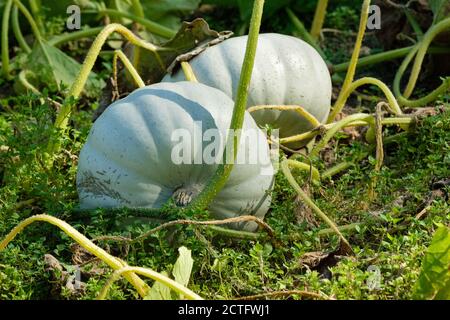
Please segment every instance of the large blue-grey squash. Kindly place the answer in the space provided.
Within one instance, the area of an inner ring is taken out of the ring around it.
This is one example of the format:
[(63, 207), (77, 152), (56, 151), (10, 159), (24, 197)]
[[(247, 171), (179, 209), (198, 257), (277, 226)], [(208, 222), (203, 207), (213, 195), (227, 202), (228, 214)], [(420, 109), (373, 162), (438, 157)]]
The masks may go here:
[[(304, 108), (316, 118), (321, 123), (325, 122), (330, 111), (332, 88), (331, 76), (325, 62), (314, 48), (300, 39), (286, 35), (269, 33), (260, 35), (249, 92), (248, 107), (259, 105), (298, 105)], [(199, 82), (221, 90), (234, 100), (236, 94), (248, 37), (242, 36), (228, 39), (221, 43), (210, 47), (189, 61), (194, 72)], [(279, 128), (280, 137), (286, 137), (305, 132), (314, 127), (295, 111), (260, 110), (251, 113), (257, 124), (261, 126), (269, 124), (274, 128)], [(165, 76), (163, 81), (174, 82), (186, 79), (181, 69), (174, 74)]]
[[(159, 83), (136, 90), (126, 97), (114, 103), (95, 121), (79, 157), (77, 184), (81, 208), (110, 208), (115, 207), (160, 208), (172, 198), (180, 207), (188, 204), (205, 186), (216, 170), (223, 151), (232, 115), (234, 103), (225, 93), (205, 85), (191, 82), (179, 82), (175, 83)], [(227, 183), (211, 204), (209, 208), (213, 215), (219, 219), (244, 215), (253, 215), (263, 219), (269, 207), (274, 171), (270, 158), (269, 149), (265, 134), (259, 129), (250, 115), (246, 113), (242, 132), (247, 132), (241, 140), (238, 151), (238, 162), (234, 167)], [(250, 231), (255, 230), (257, 225), (251, 222), (234, 224), (233, 227)], [(214, 135), (217, 131), (216, 144), (212, 144)]]

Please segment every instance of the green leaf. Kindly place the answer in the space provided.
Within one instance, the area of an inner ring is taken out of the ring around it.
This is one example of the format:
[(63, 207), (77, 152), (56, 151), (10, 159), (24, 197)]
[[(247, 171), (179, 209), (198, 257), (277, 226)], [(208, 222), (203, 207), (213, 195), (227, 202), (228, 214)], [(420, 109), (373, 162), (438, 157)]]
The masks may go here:
[[(26, 68), (34, 73), (38, 77), (41, 84), (44, 84), (54, 91), (60, 91), (63, 85), (66, 88), (71, 86), (80, 70), (81, 66), (78, 62), (60, 50), (48, 44), (44, 41), (38, 41), (27, 59)], [(93, 73), (91, 73), (86, 84), (84, 92), (88, 97), (96, 96), (105, 85), (104, 81), (100, 79)]]
[(449, 16), (450, 12), (450, 2), (447, 0), (429, 0), (429, 5), (434, 15), (433, 23), (436, 23), (445, 18)]
[[(158, 281), (156, 281), (148, 293), (144, 300), (172, 300), (171, 292), (170, 288)], [(167, 276), (168, 276), (168, 272), (161, 272), (162, 275)]]
[[(179, 251), (179, 256), (173, 267), (172, 274), (174, 277), (175, 281), (184, 286), (188, 284), (192, 270), (193, 264), (193, 260), (191, 256), (191, 251), (185, 247), (181, 247), (177, 250)], [(156, 281), (145, 298), (145, 300), (173, 300), (170, 288), (161, 283)], [(161, 272), (162, 275), (168, 276), (167, 272)], [(183, 297), (181, 296), (178, 298), (183, 299)]]
[(185, 247), (181, 247), (178, 249), (179, 253), (179, 257), (176, 262), (173, 269), (172, 273), (174, 277), (175, 281), (179, 283), (184, 286), (188, 285), (189, 280), (192, 270), (193, 264), (193, 260), (191, 256), (191, 251)]
[(428, 249), (422, 264), (422, 270), (414, 289), (413, 299), (441, 299), (450, 300), (450, 229), (444, 226), (440, 226), (436, 232)]

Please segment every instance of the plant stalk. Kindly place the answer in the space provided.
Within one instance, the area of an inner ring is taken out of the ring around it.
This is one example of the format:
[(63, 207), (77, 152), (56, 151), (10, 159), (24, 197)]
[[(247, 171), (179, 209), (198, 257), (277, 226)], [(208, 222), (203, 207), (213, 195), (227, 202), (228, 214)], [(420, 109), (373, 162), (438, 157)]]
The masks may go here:
[[(412, 49), (406, 57), (398, 70), (394, 80), (394, 92), (401, 105), (404, 105), (410, 107), (419, 107), (436, 99), (441, 94), (447, 91), (450, 87), (450, 79), (446, 78), (440, 86), (424, 97), (421, 98), (414, 101), (408, 100), (412, 93), (415, 87), (421, 68), (424, 58), (433, 39), (442, 32), (450, 28), (450, 18), (446, 18), (430, 28), (423, 37), (421, 41)], [(400, 87), (401, 79), (409, 64), (413, 58), (415, 54), (416, 56), (406, 89), (402, 95), (400, 91)]]
[[(36, 215), (21, 221), (0, 243), (0, 251), (4, 250), (9, 243), (26, 227), (34, 222), (41, 221), (49, 223), (56, 226), (68, 235), (89, 252), (97, 257), (115, 270), (119, 270), (126, 266), (122, 261), (112, 256), (104, 250), (94, 244), (87, 238), (71, 226), (64, 221), (48, 215)], [(141, 296), (145, 297), (149, 287), (138, 277), (132, 273), (126, 273), (124, 276), (136, 289)]]
[[(18, 74), (19, 81), (26, 89), (31, 91), (32, 92), (37, 95), (41, 95), (41, 92), (34, 86), (28, 81), (27, 76), (32, 72), (28, 70), (23, 70)], [(42, 99), (41, 102), (43, 101)]]
[(292, 160), (288, 159), (286, 160), (285, 160), (290, 167), (311, 173), (311, 177), (313, 182), (318, 185), (320, 182), (321, 177), (319, 171), (313, 166), (296, 160)]
[(328, 4), (328, 0), (319, 0), (317, 4), (313, 21), (312, 26), (310, 33), (312, 37), (315, 41), (317, 41), (320, 35), (321, 30), (325, 19), (327, 6)]
[(44, 26), (40, 15), (40, 9), (38, 3), (37, 4), (36, 0), (29, 0), (29, 3), (32, 15), (35, 17), (36, 25), (40, 28), (38, 29), (44, 30)]
[(15, 4), (25, 17), (26, 18), (28, 22), (37, 41), (42, 41), (42, 36), (40, 30), (33, 17), (33, 16), (26, 7), (20, 0), (13, 0)]
[(307, 205), (337, 234), (348, 251), (352, 251), (351, 247), (349, 243), (339, 230), (336, 224), (317, 206), (303, 190), (298, 184), (292, 174), (289, 168), (289, 163), (285, 159), (281, 164), (281, 168), (283, 173), (299, 196), (305, 203)]
[(352, 83), (354, 78), (357, 63), (359, 56), (362, 43), (364, 36), (368, 18), (369, 10), (370, 0), (364, 0), (360, 19), (360, 23), (357, 37), (347, 73), (342, 87), (340, 93), (331, 113), (328, 118), (327, 123), (333, 122), (337, 115), (341, 111), (345, 104), (346, 99), (345, 95), (348, 89)]
[(350, 123), (356, 120), (369, 121), (372, 119), (372, 115), (362, 114), (354, 114), (348, 116), (341, 120), (335, 123), (334, 124), (326, 133), (322, 139), (316, 145), (313, 149), (310, 154), (310, 157), (316, 157), (320, 154), (319, 153), (327, 144), (338, 131)]
[(204, 189), (191, 203), (187, 208), (200, 209), (205, 209), (225, 185), (230, 175), (233, 168), (233, 163), (229, 163), (230, 161), (226, 159), (228, 154), (227, 150), (230, 146), (230, 139), (233, 139), (233, 162), (236, 159), (239, 145), (239, 137), (233, 134), (242, 128), (245, 114), (248, 96), (248, 92), (254, 64), (262, 15), (263, 14), (264, 0), (255, 0), (254, 3), (249, 33), (246, 50), (238, 87), (233, 114), (230, 126), (229, 134), (223, 154), (223, 158), (222, 162), (218, 167), (215, 173)]
[(11, 79), (9, 64), (10, 60), (9, 55), (9, 24), (12, 6), (13, 0), (7, 0), (4, 8), (2, 20), (1, 39), (1, 44), (2, 66), (2, 72), (4, 76), (7, 80)]
[(198, 79), (197, 79), (195, 74), (190, 64), (186, 61), (182, 61), (181, 64), (182, 69), (185, 76), (188, 81), (194, 82), (198, 83)]
[(145, 17), (143, 8), (141, 4), (140, 0), (131, 0), (133, 10), (134, 10), (135, 15), (141, 18), (143, 18)]
[(389, 109), (393, 114), (398, 115), (403, 114), (397, 101), (394, 95), (388, 87), (380, 80), (375, 78), (369, 77), (365, 77), (354, 81), (348, 88), (346, 93), (345, 91), (343, 95), (343, 99), (344, 105), (350, 94), (360, 86), (369, 84), (374, 85), (381, 89), (385, 96), (388, 102)]
[[(280, 140), (280, 144), (286, 144), (292, 142), (303, 141), (315, 137), (323, 131), (330, 130), (334, 126), (336, 122), (331, 124), (322, 125), (307, 132), (300, 134), (288, 137), (282, 138)], [(391, 118), (385, 118), (381, 121), (383, 125), (400, 125), (404, 127), (408, 126), (413, 120), (411, 117), (393, 117)], [(348, 127), (365, 126), (368, 124), (367, 121), (355, 120), (348, 123), (343, 127)], [(370, 116), (369, 114), (366, 116)]]
[[(403, 57), (409, 54), (414, 47), (415, 46), (408, 46), (410, 47), (401, 48), (383, 52), (364, 57), (359, 59), (357, 64), (357, 68), (363, 67)], [(351, 62), (346, 62), (339, 64), (332, 66), (332, 73), (338, 73), (343, 72), (347, 70)], [(430, 47), (427, 53), (434, 54), (446, 54), (450, 53), (450, 48), (440, 47)]]
[(190, 300), (203, 300), (200, 296), (190, 290), (177, 282), (163, 275), (148, 268), (126, 266), (122, 268), (117, 270), (116, 270), (106, 283), (97, 298), (99, 300), (105, 300), (108, 294), (109, 290), (113, 283), (119, 279), (121, 275), (125, 276), (131, 272), (150, 278), (161, 283), (183, 296)]
[(143, 80), (131, 62), (125, 54), (120, 50), (116, 50), (114, 53), (113, 62), (113, 66), (116, 84), (117, 82), (117, 59), (119, 58), (122, 62), (123, 63), (125, 68), (130, 74), (132, 78), (136, 84), (139, 88), (145, 87), (145, 84)]
[(12, 25), (14, 34), (18, 43), (20, 47), (24, 52), (28, 54), (31, 52), (31, 48), (28, 45), (23, 35), (20, 27), (18, 11), (19, 11), (17, 6), (16, 5), (13, 7), (12, 16)]

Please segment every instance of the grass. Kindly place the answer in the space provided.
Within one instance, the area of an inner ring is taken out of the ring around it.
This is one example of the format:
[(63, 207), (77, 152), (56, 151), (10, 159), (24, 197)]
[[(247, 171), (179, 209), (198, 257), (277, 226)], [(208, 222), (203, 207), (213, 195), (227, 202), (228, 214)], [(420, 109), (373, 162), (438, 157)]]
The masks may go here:
[[(385, 161), (382, 170), (377, 174), (376, 199), (368, 201), (369, 184), (373, 176), (374, 154), (338, 176), (323, 182), (320, 187), (310, 187), (311, 194), (319, 207), (339, 224), (362, 223), (357, 229), (345, 233), (353, 247), (355, 256), (339, 256), (339, 240), (335, 235), (323, 236), (319, 232), (327, 226), (310, 216), (310, 212), (296, 202), (296, 194), (281, 173), (277, 174), (272, 206), (266, 220), (275, 231), (280, 242), (240, 240), (225, 238), (204, 227), (194, 226), (178, 226), (154, 234), (144, 241), (130, 245), (109, 241), (98, 242), (104, 249), (134, 265), (144, 266), (159, 271), (170, 271), (178, 256), (178, 249), (182, 244), (191, 250), (195, 263), (189, 288), (203, 297), (213, 299), (227, 299), (282, 290), (307, 290), (338, 299), (407, 299), (412, 297), (412, 288), (418, 277), (421, 261), (438, 223), (450, 225), (449, 185), (433, 198), (432, 183), (450, 177), (450, 125), (449, 95), (434, 103), (437, 111), (433, 116), (420, 118), (410, 133), (385, 149)], [(36, 95), (9, 96), (4, 80), (0, 78), (1, 93), (0, 108), (0, 237), (4, 236), (21, 220), (35, 214), (47, 213), (68, 221), (78, 230), (90, 238), (106, 235), (136, 236), (157, 225), (147, 218), (141, 223), (133, 223), (123, 215), (119, 217), (99, 212), (86, 219), (75, 210), (78, 204), (76, 186), (77, 156), (89, 132), (93, 112), (99, 101), (84, 101), (71, 119), (70, 133), (66, 139), (51, 171), (45, 169), (43, 156), (48, 140), (58, 134), (51, 129), (55, 111), (53, 106), (41, 103)], [(112, 272), (105, 264), (92, 261), (75, 247), (67, 235), (46, 224), (35, 224), (24, 231), (0, 255), (0, 299), (94, 299)], [(347, 133), (340, 133), (330, 144), (327, 165), (351, 159), (364, 150), (364, 143), (358, 139), (352, 142)], [(49, 271), (44, 261), (44, 254), (54, 255), (65, 269), (73, 274), (73, 264), (83, 261), (81, 280), (87, 284), (84, 290), (76, 292), (66, 288), (60, 272)], [(325, 37), (324, 50), (331, 62), (348, 61), (354, 39), (346, 33)], [(329, 12), (326, 27), (337, 28), (349, 17), (357, 26), (357, 16), (347, 7)], [(122, 279), (113, 285), (109, 295), (111, 299), (139, 298), (131, 285)], [(364, 109), (373, 111), (379, 92), (367, 88), (363, 94), (376, 99), (372, 101), (350, 99), (353, 110)], [(391, 63), (366, 69), (363, 73), (390, 79)], [(263, 31), (287, 31), (286, 19), (274, 18), (265, 24)], [(379, 287), (371, 288), (373, 274), (369, 270), (374, 267), (380, 271)], [(365, 43), (373, 52), (379, 50), (375, 37), (368, 37)], [(219, 30), (231, 25), (211, 15)], [(84, 44), (72, 43), (77, 52), (84, 52)], [(304, 186), (308, 176), (298, 173), (299, 183)], [(385, 137), (398, 132), (393, 128), (384, 128)], [(414, 217), (427, 205), (427, 210), (420, 220)], [(317, 162), (316, 167), (323, 169), (325, 163)], [(443, 104), (448, 111), (438, 111)], [(106, 59), (102, 66), (110, 66)]]
[[(450, 177), (450, 111), (420, 119), (413, 132), (398, 143), (387, 148), (385, 165), (379, 174), (376, 191), (378, 196), (373, 203), (368, 203), (368, 187), (374, 161), (370, 157), (333, 180), (327, 181), (320, 187), (311, 190), (318, 205), (340, 225), (359, 221), (366, 224), (348, 234), (356, 256), (324, 260), (316, 267), (309, 267), (304, 263), (305, 255), (312, 252), (331, 253), (338, 247), (338, 238), (319, 236), (318, 232), (327, 226), (317, 227), (301, 220), (301, 210), (295, 202), (295, 194), (282, 175), (278, 173), (273, 205), (266, 220), (275, 230), (282, 243), (277, 247), (266, 241), (259, 242), (225, 239), (202, 227), (182, 226), (159, 232), (143, 242), (129, 247), (112, 242), (102, 243), (103, 247), (127, 260), (129, 264), (146, 266), (160, 271), (170, 270), (177, 257), (177, 248), (182, 245), (191, 249), (195, 262), (191, 289), (207, 298), (230, 298), (280, 290), (306, 289), (340, 299), (405, 299), (411, 297), (411, 289), (417, 279), (422, 257), (438, 222), (445, 224), (450, 223), (450, 207), (443, 196), (433, 200), (427, 214), (422, 220), (413, 219), (430, 196), (431, 182)], [(96, 215), (88, 223), (72, 210), (78, 205), (75, 183), (76, 157), (89, 130), (91, 110), (83, 108), (74, 119), (70, 138), (63, 142), (65, 152), (60, 154), (52, 172), (45, 171), (41, 157), (46, 141), (51, 134), (50, 119), (54, 111), (50, 105), (41, 105), (36, 97), (31, 95), (3, 100), (1, 104), (8, 109), (0, 115), (0, 145), (8, 147), (9, 151), (0, 152), (1, 183), (0, 202), (0, 234), (4, 235), (22, 219), (34, 214), (48, 213), (70, 221), (77, 229), (91, 238), (106, 234), (137, 235), (151, 228), (154, 224), (130, 225), (126, 230), (112, 217)], [(105, 265), (92, 263), (86, 265), (85, 269), (94, 268), (101, 269), (104, 274), (81, 277), (87, 284), (84, 295), (78, 296), (65, 289), (61, 289), (51, 272), (45, 271), (44, 254), (52, 254), (65, 265), (72, 265), (71, 241), (67, 236), (50, 226), (38, 224), (28, 229), (11, 244), (6, 251), (0, 253), (0, 299), (34, 299), (95, 298), (110, 271)], [(362, 142), (348, 143), (346, 135), (342, 133), (333, 143), (337, 159), (343, 160), (359, 152)], [(110, 295), (114, 299), (136, 298), (136, 293), (124, 280), (114, 285)], [(372, 274), (367, 270), (370, 265), (380, 268), (382, 278), (380, 288), (372, 291), (366, 284)]]

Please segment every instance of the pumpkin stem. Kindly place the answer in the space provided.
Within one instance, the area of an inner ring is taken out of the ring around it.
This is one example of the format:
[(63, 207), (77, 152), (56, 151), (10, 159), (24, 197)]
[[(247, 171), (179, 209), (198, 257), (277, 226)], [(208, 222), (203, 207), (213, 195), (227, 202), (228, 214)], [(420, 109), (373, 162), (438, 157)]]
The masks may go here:
[(186, 61), (182, 61), (181, 64), (182, 69), (187, 80), (189, 81), (198, 83), (198, 81), (194, 72), (190, 64)]
[[(375, 147), (371, 146), (365, 150), (360, 152), (356, 157), (349, 161), (343, 162), (336, 165), (325, 170), (321, 175), (321, 180), (324, 180), (330, 178), (335, 175), (345, 170), (350, 167), (354, 166), (357, 162), (361, 161), (369, 155)], [(403, 138), (409, 133), (405, 132), (400, 132), (402, 133), (395, 134), (387, 137), (383, 139), (383, 145), (389, 145), (395, 142), (399, 142), (399, 139)], [(382, 124), (385, 124), (385, 121), (382, 121)]]
[(102, 9), (97, 11), (98, 14), (102, 16), (122, 17), (128, 19), (138, 23), (144, 27), (150, 32), (156, 35), (169, 39), (175, 36), (177, 32), (160, 24), (153, 21), (149, 20), (144, 17), (140, 17), (134, 14), (129, 13), (113, 9), (106, 9)]
[(32, 16), (35, 18), (35, 21), (38, 28), (42, 30), (44, 29), (44, 25), (40, 14), (40, 4), (39, 6), (36, 0), (30, 0), (28, 1)]
[(41, 92), (34, 86), (29, 82), (27, 76), (32, 74), (33, 73), (29, 70), (24, 69), (19, 73), (18, 78), (19, 82), (28, 90), (34, 93), (34, 94), (41, 95)]
[(355, 121), (363, 121), (369, 123), (373, 119), (371, 115), (360, 113), (362, 114), (355, 114), (348, 116), (341, 120), (333, 124), (333, 125), (326, 133), (318, 144), (314, 147), (309, 156), (312, 158), (317, 157), (321, 151), (338, 131), (349, 124)]
[(173, 194), (172, 197), (177, 207), (185, 207), (189, 205), (196, 196), (200, 193), (201, 189), (202, 188), (193, 187), (191, 186), (187, 187), (183, 186), (176, 189)]

